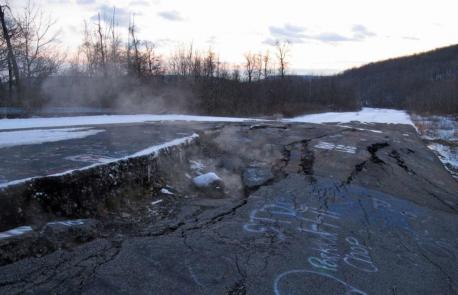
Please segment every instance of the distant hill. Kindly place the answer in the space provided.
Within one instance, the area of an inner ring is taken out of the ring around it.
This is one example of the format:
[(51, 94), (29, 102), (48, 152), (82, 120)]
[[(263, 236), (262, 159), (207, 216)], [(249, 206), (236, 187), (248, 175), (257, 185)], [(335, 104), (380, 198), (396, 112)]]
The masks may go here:
[(439, 113), (458, 113), (458, 44), (418, 54), (372, 63), (356, 68), (348, 70), (338, 76), (340, 80), (354, 88), (354, 92), (363, 105), (367, 106), (401, 108), (417, 111)]

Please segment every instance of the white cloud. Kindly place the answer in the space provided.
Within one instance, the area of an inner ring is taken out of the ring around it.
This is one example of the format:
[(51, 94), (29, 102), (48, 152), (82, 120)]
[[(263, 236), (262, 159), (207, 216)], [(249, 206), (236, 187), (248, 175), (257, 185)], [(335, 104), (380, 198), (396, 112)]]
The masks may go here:
[(94, 4), (97, 2), (94, 0), (76, 0), (76, 3), (80, 5), (85, 5)]
[(320, 32), (312, 34), (308, 33), (309, 34), (304, 33), (308, 30), (304, 27), (288, 24), (281, 27), (273, 26), (269, 26), (270, 36), (263, 42), (270, 45), (275, 44), (276, 40), (287, 40), (293, 44), (298, 44), (303, 43), (308, 40), (314, 40), (326, 43), (333, 43), (355, 41), (362, 41), (368, 38), (376, 36), (375, 33), (369, 31), (365, 26), (361, 25), (353, 25), (350, 35), (341, 34), (336, 32)]
[(367, 38), (376, 36), (376, 34), (368, 30), (365, 26), (361, 25), (354, 25), (352, 29), (354, 35), (353, 36), (353, 40), (359, 40), (359, 41), (363, 40)]
[(289, 24), (285, 24), (285, 25), (281, 27), (271, 26), (269, 28), (269, 32), (270, 30), (271, 37), (265, 40), (264, 43), (270, 44), (275, 43), (272, 41), (277, 40), (287, 40), (292, 43), (303, 43), (306, 37), (305, 33), (304, 35), (305, 28), (300, 26), (297, 26)]
[(151, 2), (150, 1), (142, 0), (134, 0), (129, 3), (129, 6), (150, 6), (151, 4)]
[(162, 11), (158, 13), (159, 16), (169, 21), (183, 21), (184, 19), (180, 14), (180, 13), (174, 10), (169, 10), (171, 11)]
[(120, 8), (112, 6), (105, 5), (101, 5), (97, 7), (97, 13), (93, 15), (90, 19), (95, 22), (98, 21), (99, 14), (100, 14), (101, 20), (105, 22), (111, 22), (111, 19), (114, 13), (115, 16), (115, 22), (116, 26), (127, 27), (129, 24), (130, 19), (133, 14), (132, 12), (125, 8)]

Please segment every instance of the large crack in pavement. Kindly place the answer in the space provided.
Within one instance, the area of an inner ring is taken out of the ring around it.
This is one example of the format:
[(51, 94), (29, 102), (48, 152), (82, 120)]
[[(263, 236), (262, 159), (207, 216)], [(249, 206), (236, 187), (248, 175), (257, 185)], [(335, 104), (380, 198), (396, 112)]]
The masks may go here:
[(386, 163), (378, 157), (377, 152), (381, 149), (388, 147), (390, 145), (386, 142), (378, 142), (380, 143), (375, 143), (368, 146), (366, 148), (370, 155), (368, 159), (356, 164), (353, 170), (347, 178), (345, 182), (345, 184), (350, 184), (354, 181), (358, 174), (362, 172), (363, 170), (368, 169), (370, 163), (372, 163), (382, 165)]
[[(185, 232), (204, 229), (203, 228), (221, 221), (228, 215), (235, 215), (237, 210), (246, 205), (250, 196), (263, 187), (271, 186), (288, 176), (291, 171), (287, 172), (287, 168), (291, 160), (291, 153), (297, 153), (299, 161), (297, 161), (293, 164), (295, 168), (291, 169), (297, 173), (301, 173), (308, 176), (313, 176), (313, 168), (314, 158), (313, 151), (308, 150), (308, 143), (313, 139), (305, 139), (297, 141), (291, 142), (283, 146), (283, 158), (280, 160), (284, 163), (277, 172), (275, 177), (261, 185), (251, 188), (245, 187), (243, 200), (239, 202), (232, 207), (223, 212), (217, 213), (204, 222), (198, 222), (199, 218), (196, 218), (197, 224), (191, 225), (183, 221), (161, 230), (161, 231), (139, 236), (161, 236), (175, 233), (180, 229), (181, 236), (185, 237)], [(280, 127), (265, 126), (254, 128), (254, 129), (273, 128), (278, 128)], [(283, 127), (279, 129), (287, 129)], [(322, 138), (322, 136), (316, 138)]]
[[(202, 222), (201, 223), (197, 215), (192, 224), (182, 221), (158, 231), (137, 236), (139, 237), (145, 237), (152, 236), (157, 237), (172, 234), (179, 232), (184, 241), (186, 238), (186, 232), (191, 231), (200, 230), (221, 221), (228, 215), (235, 215), (238, 209), (239, 209), (246, 205), (251, 194), (255, 193), (263, 187), (271, 186), (285, 178), (291, 173), (300, 173), (307, 176), (312, 176), (312, 182), (313, 180), (313, 170), (314, 156), (313, 151), (309, 150), (308, 145), (311, 140), (341, 133), (347, 131), (349, 131), (346, 129), (331, 134), (308, 139), (304, 139), (288, 143), (282, 146), (282, 151), (283, 157), (281, 161), (283, 164), (277, 172), (275, 177), (261, 185), (252, 188), (244, 187), (244, 196), (242, 200), (230, 208), (220, 213), (215, 213), (215, 215)], [(252, 125), (249, 130), (258, 129), (272, 128), (287, 129), (287, 128), (275, 126), (258, 126), (254, 129)], [(289, 172), (287, 168), (290, 164), (292, 153), (297, 155), (293, 167)]]

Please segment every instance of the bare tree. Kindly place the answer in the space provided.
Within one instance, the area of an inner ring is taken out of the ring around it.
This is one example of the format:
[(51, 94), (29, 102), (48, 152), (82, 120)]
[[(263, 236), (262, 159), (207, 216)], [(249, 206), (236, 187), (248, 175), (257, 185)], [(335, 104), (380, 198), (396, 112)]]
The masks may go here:
[(107, 76), (106, 61), (106, 36), (103, 31), (101, 20), (100, 13), (98, 14), (97, 31), (97, 42), (96, 46), (97, 46), (96, 50), (98, 58), (98, 63), (102, 70), (103, 76)]
[(240, 66), (238, 65), (234, 65), (233, 68), (232, 72), (231, 79), (237, 82), (241, 81), (240, 80), (240, 75), (241, 77), (240, 70)]
[(195, 80), (203, 76), (203, 60), (202, 56), (199, 52), (195, 52), (193, 60), (192, 69), (192, 74)]
[(86, 72), (89, 76), (90, 77), (94, 75), (96, 70), (96, 60), (95, 47), (91, 33), (88, 25), (86, 21), (84, 23), (83, 36), (83, 40), (81, 45), (80, 46), (79, 51), (84, 57), (84, 63)]
[(143, 43), (145, 48), (144, 57), (144, 58), (146, 65), (146, 71), (149, 75), (153, 76), (157, 76), (163, 73), (162, 63), (161, 58), (155, 51), (155, 45), (153, 42), (149, 41), (144, 41)]
[(290, 51), (289, 50), (289, 45), (290, 45), (289, 41), (285, 41), (281, 42), (277, 40), (275, 44), (276, 54), (278, 61), (279, 65), (279, 69), (278, 70), (280, 75), (282, 79), (284, 79), (287, 67), (288, 67), (288, 59)]
[[(83, 41), (79, 48), (79, 52), (83, 55), (84, 59), (83, 64), (89, 76), (100, 75), (107, 77), (110, 73), (110, 76), (115, 77), (121, 75), (124, 66), (122, 56), (123, 58), (122, 42), (119, 33), (116, 29), (117, 25), (116, 18), (116, 9), (113, 8), (111, 16), (105, 16), (98, 13), (95, 24), (88, 24), (85, 20), (83, 31)], [(130, 64), (132, 61), (130, 58), (130, 50), (134, 48), (131, 43), (131, 25), (129, 25), (128, 46), (126, 51), (128, 56), (128, 69), (131, 70)]]
[(204, 75), (207, 79), (208, 78), (214, 77), (214, 75), (216, 71), (217, 63), (218, 59), (219, 59), (214, 51), (210, 48), (207, 53), (206, 57), (204, 59), (204, 67), (203, 69)]
[(120, 62), (121, 51), (120, 53), (121, 43), (122, 43), (119, 35), (116, 29), (117, 25), (116, 20), (116, 9), (114, 6), (111, 18), (109, 21), (110, 25), (109, 30), (109, 41), (108, 39), (110, 50), (110, 67), (113, 74), (114, 75), (118, 75), (120, 71), (120, 67), (121, 61)]
[(32, 2), (28, 1), (21, 14), (14, 18), (17, 24), (19, 37), (17, 48), (17, 54), (20, 61), (20, 71), (26, 92), (30, 93), (35, 91), (36, 82), (43, 81), (50, 75), (57, 72), (64, 59), (63, 55), (52, 47), (56, 42), (59, 31), (54, 29), (56, 22), (49, 16), (44, 14), (42, 10)]
[(248, 80), (248, 84), (252, 82), (255, 69), (255, 64), (256, 62), (255, 57), (256, 56), (249, 52), (244, 55), (245, 59), (245, 72)]
[(256, 80), (260, 81), (263, 73), (263, 58), (262, 53), (258, 53), (253, 56), (254, 72)]
[(0, 19), (2, 27), (3, 35), (7, 48), (7, 59), (9, 78), (10, 92), (10, 96), (11, 94), (13, 77), (14, 75), (17, 93), (19, 97), (21, 91), (21, 87), (19, 71), (17, 62), (16, 57), (14, 53), (12, 44), (11, 39), (10, 30), (7, 24), (5, 14), (5, 10), (10, 8), (6, 5), (0, 5)]
[(268, 50), (267, 50), (265, 54), (262, 58), (262, 62), (263, 72), (264, 79), (267, 79), (270, 74), (271, 70), (270, 69), (270, 54)]
[(217, 77), (219, 78), (226, 79), (230, 79), (230, 72), (228, 63), (224, 62), (220, 62), (218, 57), (218, 71), (217, 69), (218, 74)]
[[(128, 28), (129, 33), (128, 50), (128, 65), (130, 65), (130, 70), (132, 71), (133, 70), (137, 75), (139, 78), (141, 75), (141, 67), (142, 65), (140, 49), (141, 42), (136, 36), (136, 32), (135, 21), (133, 17), (132, 21)], [(133, 58), (131, 55), (131, 51), (133, 51)]]

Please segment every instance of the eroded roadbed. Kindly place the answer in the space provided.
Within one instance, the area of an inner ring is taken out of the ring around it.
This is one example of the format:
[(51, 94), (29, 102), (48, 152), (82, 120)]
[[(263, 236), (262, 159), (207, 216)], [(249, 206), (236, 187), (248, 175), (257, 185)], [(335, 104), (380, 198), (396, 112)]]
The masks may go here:
[[(67, 227), (86, 225), (65, 223), (49, 230), (53, 212), (48, 212), (48, 224), (37, 223), (33, 229), (39, 241), (53, 235), (54, 248), (41, 255), (35, 253), (0, 267), (0, 293), (113, 294), (456, 294), (458, 290), (458, 232), (457, 199), (458, 185), (416, 135), (411, 127), (382, 125), (343, 127), (332, 125), (270, 125), (229, 124), (199, 132), (199, 147), (186, 150), (173, 165), (162, 159), (155, 177), (162, 180), (143, 184), (144, 189), (120, 199), (120, 204), (84, 215), (84, 210), (59, 219), (76, 217), (93, 222), (88, 235), (81, 230), (63, 234), (73, 242), (56, 245), (56, 236)], [(208, 172), (217, 174), (222, 180), (212, 187), (196, 187), (191, 180)]]

